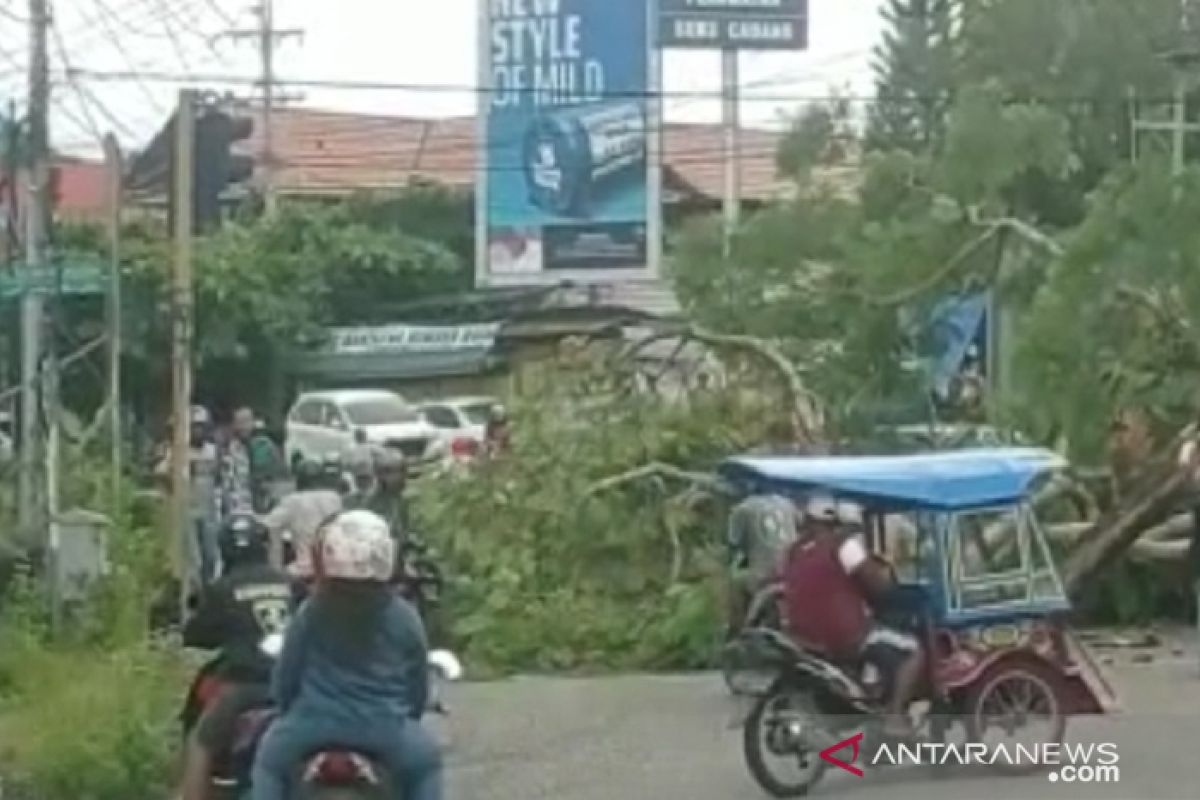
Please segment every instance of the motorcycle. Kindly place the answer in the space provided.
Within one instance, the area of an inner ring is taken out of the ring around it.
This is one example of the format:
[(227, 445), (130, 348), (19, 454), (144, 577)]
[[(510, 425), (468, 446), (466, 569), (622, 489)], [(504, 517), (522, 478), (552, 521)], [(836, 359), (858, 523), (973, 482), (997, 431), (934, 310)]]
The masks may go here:
[[(314, 754), (299, 765), (293, 777), (294, 795), (299, 800), (370, 800), (374, 798), (389, 800), (396, 797), (392, 780), (385, 767), (371, 755), (331, 747)], [(245, 711), (239, 717), (234, 738), (227, 752), (220, 754), (215, 765), (212, 779), (213, 795), (243, 799), (250, 792), (250, 776), (258, 743), (278, 713), (272, 706), (265, 705)], [(429, 712), (444, 716), (449, 714), (442, 698), (442, 684), (461, 680), (463, 668), (457, 657), (448, 650), (434, 650), (429, 653), (430, 693)], [(276, 634), (266, 638), (261, 646), (264, 653), (276, 658), (282, 648), (282, 636)], [(209, 692), (209, 700), (215, 698), (215, 692)]]
[[(332, 748), (319, 752), (304, 761), (297, 772), (294, 782), (296, 800), (393, 800), (398, 797), (393, 778), (381, 762), (368, 754)], [(439, 650), (430, 652), (429, 661), (431, 688), (430, 710), (443, 716), (447, 713), (440, 699), (440, 683), (458, 681), (462, 675), (462, 667), (457, 658), (449, 651)]]
[(757, 590), (751, 600), (741, 626), (730, 635), (721, 650), (719, 660), (723, 678), (729, 691), (736, 696), (754, 695), (762, 690), (764, 682), (769, 683), (771, 679), (770, 673), (764, 675), (755, 656), (755, 631), (764, 630), (782, 631), (783, 625), (782, 613), (783, 593), (782, 581), (773, 581)]

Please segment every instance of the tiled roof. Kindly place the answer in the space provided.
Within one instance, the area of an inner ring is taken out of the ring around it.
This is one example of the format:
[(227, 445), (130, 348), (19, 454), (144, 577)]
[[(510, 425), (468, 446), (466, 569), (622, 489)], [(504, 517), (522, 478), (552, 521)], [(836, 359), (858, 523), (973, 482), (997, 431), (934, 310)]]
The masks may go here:
[[(284, 194), (341, 194), (360, 189), (393, 188), (421, 180), (467, 189), (474, 183), (477, 125), (475, 118), (426, 119), (346, 113), (306, 109), (280, 109), (274, 115), (275, 186)], [(710, 198), (720, 198), (723, 186), (723, 132), (719, 125), (689, 124), (667, 124), (664, 134), (665, 166), (674, 186)], [(744, 199), (764, 201), (786, 195), (792, 184), (777, 177), (774, 154), (779, 140), (779, 133), (747, 129), (742, 132), (741, 180)], [(260, 153), (262, 124), (255, 124), (255, 135), (245, 144), (246, 153)]]
[(55, 161), (54, 166), (58, 176), (57, 185), (56, 212), (63, 217), (78, 220), (99, 221), (107, 218), (109, 202), (108, 197), (108, 170), (104, 162), (62, 158)]

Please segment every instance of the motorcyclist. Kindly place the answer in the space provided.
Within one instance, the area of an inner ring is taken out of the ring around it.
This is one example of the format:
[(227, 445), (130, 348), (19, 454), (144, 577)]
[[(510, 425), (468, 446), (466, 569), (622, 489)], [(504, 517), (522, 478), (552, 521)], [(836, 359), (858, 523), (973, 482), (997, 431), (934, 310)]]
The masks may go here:
[(302, 460), (297, 466), (295, 474), (295, 491), (285, 496), (262, 520), (269, 533), (271, 563), (278, 567), (284, 567), (284, 535), (289, 533), (296, 560), (295, 565), (300, 574), (307, 574), (307, 562), (311, 544), (321, 524), (342, 510), (342, 498), (337, 488), (338, 472), (331, 472), (326, 464)]
[(406, 496), (408, 481), (408, 465), (403, 454), (393, 449), (388, 449), (377, 454), (374, 463), (374, 481), (373, 490), (366, 496), (364, 506), (368, 510), (380, 515), (388, 524), (394, 538), (401, 543), (405, 540), (409, 530), (408, 502)]
[(756, 495), (745, 500), (731, 511), (728, 535), (731, 558), (728, 619), (728, 634), (733, 636), (740, 632), (754, 595), (778, 579), (787, 554), (797, 538), (800, 520), (796, 508), (790, 499), (776, 495)]
[(192, 701), (185, 713), (185, 726), (189, 728), (183, 784), (183, 800), (203, 800), (207, 794), (215, 756), (232, 743), (237, 721), (243, 712), (269, 702), (269, 682), (273, 661), (261, 647), (269, 635), (282, 633), (289, 620), (295, 595), (289, 576), (267, 563), (267, 533), (253, 516), (244, 514), (232, 517), (220, 531), (221, 554), (227, 569), (225, 575), (203, 592), (196, 611), (183, 628), (183, 642), (186, 647), (220, 650), (216, 659), (201, 672), (220, 681), (222, 691), (206, 709), (198, 709)]
[(344, 496), (344, 506), (348, 509), (360, 509), (367, 508), (368, 500), (376, 490), (377, 484), (375, 462), (376, 457), (373, 451), (356, 448), (351, 453), (345, 466), (345, 471), (349, 477), (347, 491)]
[(511, 441), (511, 427), (507, 409), (501, 404), (494, 404), (490, 410), (485, 428), (485, 443), (489, 454), (495, 455), (508, 451)]
[(439, 800), (442, 796), (442, 765), (438, 745), (420, 723), (429, 698), (427, 636), (417, 612), (389, 588), (396, 546), (385, 521), (369, 511), (345, 511), (323, 527), (317, 541), (314, 562), (317, 584), (312, 599), (303, 605), (290, 626), (272, 681), (272, 695), (281, 713), (260, 742), (253, 770), (253, 800), (284, 800), (287, 781), (300, 760), (327, 746), (358, 751), (379, 757), (402, 787), (401, 795), (410, 800)]
[(915, 735), (907, 710), (916, 697), (923, 676), (924, 654), (916, 637), (880, 624), (871, 614), (868, 603), (884, 598), (894, 582), (883, 564), (869, 554), (860, 535), (850, 535), (842, 525), (837, 503), (831, 498), (818, 496), (809, 498), (805, 506), (805, 529), (802, 538), (793, 546), (784, 569), (786, 620), (789, 633), (800, 641), (820, 649), (833, 659), (870, 662), (890, 676), (890, 689), (884, 722), (884, 734), (910, 740)]

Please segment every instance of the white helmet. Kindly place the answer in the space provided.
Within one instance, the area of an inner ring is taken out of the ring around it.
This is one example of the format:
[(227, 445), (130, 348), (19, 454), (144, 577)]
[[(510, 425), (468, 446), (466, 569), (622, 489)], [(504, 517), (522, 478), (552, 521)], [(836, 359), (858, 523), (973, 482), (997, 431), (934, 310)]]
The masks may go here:
[(319, 574), (328, 579), (385, 582), (391, 579), (394, 569), (396, 549), (388, 524), (383, 518), (373, 512), (359, 510), (341, 513), (323, 528), (316, 543)]

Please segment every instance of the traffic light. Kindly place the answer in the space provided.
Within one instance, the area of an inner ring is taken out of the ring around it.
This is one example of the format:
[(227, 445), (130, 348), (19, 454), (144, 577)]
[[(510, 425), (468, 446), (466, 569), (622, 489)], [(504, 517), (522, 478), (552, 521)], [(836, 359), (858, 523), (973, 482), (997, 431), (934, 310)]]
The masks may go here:
[(245, 117), (236, 117), (217, 108), (202, 111), (196, 122), (195, 143), (195, 164), (193, 195), (195, 230), (202, 232), (217, 227), (221, 219), (222, 200), (228, 188), (242, 183), (253, 176), (254, 161), (251, 157), (234, 153), (232, 149), (235, 143), (246, 139), (253, 133), (253, 121)]

